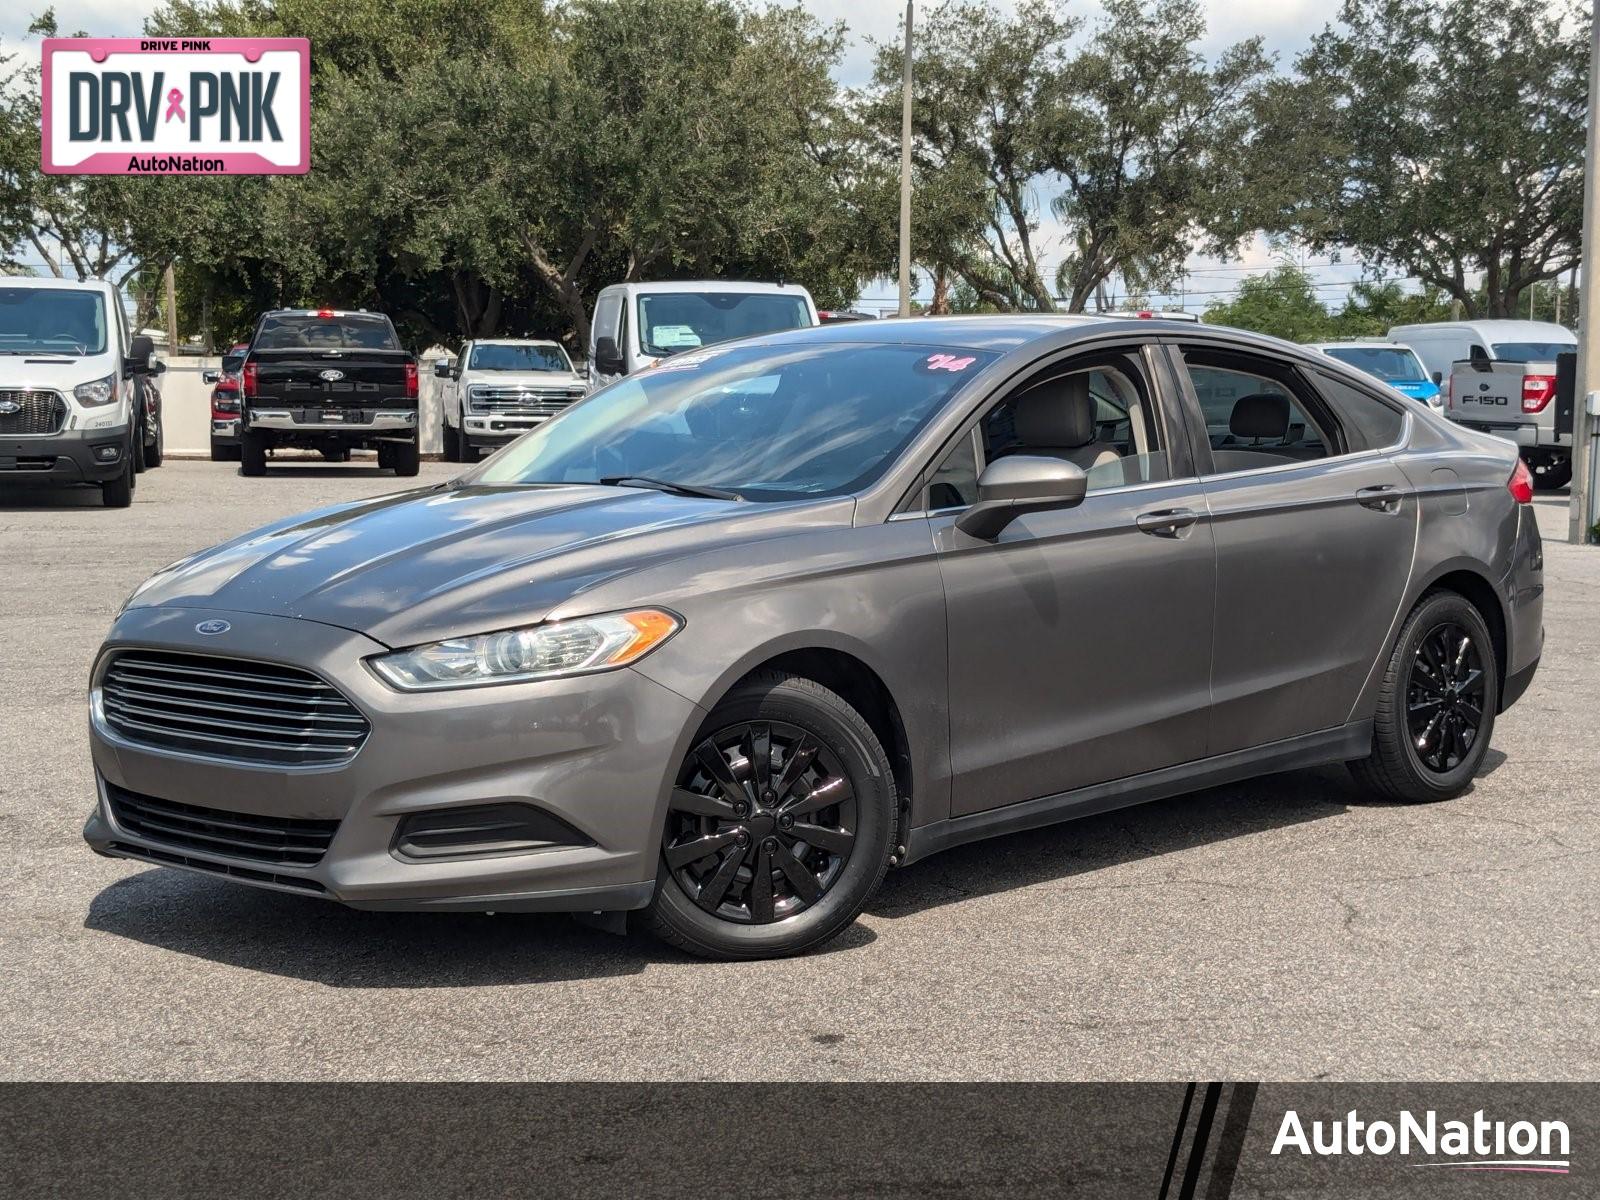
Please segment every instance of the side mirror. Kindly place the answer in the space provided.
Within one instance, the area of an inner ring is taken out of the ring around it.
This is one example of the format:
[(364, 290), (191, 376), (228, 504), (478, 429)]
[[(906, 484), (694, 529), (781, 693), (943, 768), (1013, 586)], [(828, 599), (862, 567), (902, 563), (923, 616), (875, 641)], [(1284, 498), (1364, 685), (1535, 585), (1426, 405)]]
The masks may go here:
[(604, 335), (596, 338), (593, 357), (597, 370), (603, 374), (626, 374), (626, 365), (615, 338)]
[(221, 375), (220, 370), (211, 368), (201, 370), (202, 378), (203, 382), (210, 385), (214, 385), (220, 381)]
[(1442, 386), (1444, 376), (1442, 371), (1436, 370), (1431, 373), (1432, 382), (1437, 386)]
[(978, 502), (966, 510), (956, 521), (956, 527), (971, 536), (992, 542), (1015, 517), (1030, 512), (1069, 508), (1081, 503), (1087, 492), (1087, 477), (1082, 468), (1067, 461), (1041, 456), (1011, 455), (988, 464), (978, 481)]
[(129, 377), (136, 375), (153, 373), (152, 359), (154, 354), (154, 342), (148, 335), (134, 335), (130, 340), (130, 349), (124, 367), (124, 374)]
[(452, 378), (452, 374), (449, 359), (441, 359), (435, 361), (433, 371), (435, 377), (443, 379)]

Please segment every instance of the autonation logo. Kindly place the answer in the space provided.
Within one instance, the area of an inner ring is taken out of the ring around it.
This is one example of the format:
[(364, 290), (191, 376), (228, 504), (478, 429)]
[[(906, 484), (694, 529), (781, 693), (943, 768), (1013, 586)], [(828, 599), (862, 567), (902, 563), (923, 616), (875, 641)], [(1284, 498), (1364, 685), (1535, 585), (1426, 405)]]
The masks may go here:
[(1292, 1150), (1306, 1156), (1374, 1155), (1424, 1156), (1440, 1161), (1416, 1162), (1407, 1165), (1464, 1170), (1569, 1174), (1569, 1128), (1563, 1121), (1514, 1121), (1490, 1120), (1481, 1109), (1468, 1120), (1441, 1120), (1432, 1109), (1419, 1116), (1402, 1109), (1394, 1120), (1364, 1120), (1352, 1109), (1342, 1119), (1310, 1121), (1309, 1129), (1294, 1109), (1285, 1112), (1271, 1153), (1276, 1156)]

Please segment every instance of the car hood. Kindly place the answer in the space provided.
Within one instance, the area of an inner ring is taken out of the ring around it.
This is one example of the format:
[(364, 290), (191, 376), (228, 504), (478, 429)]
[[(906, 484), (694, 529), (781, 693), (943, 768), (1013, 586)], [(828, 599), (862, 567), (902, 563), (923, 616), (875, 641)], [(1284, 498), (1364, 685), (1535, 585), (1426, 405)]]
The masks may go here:
[(96, 355), (67, 357), (40, 352), (0, 356), (0, 387), (17, 388), (56, 389), (69, 395), (76, 386), (115, 374), (118, 368), (115, 354), (109, 352)]
[[(689, 498), (649, 490), (591, 485), (523, 487), (451, 486), (403, 493), (321, 510), (267, 526), (171, 565), (145, 583), (129, 605), (196, 607), (297, 617), (358, 631), (386, 645), (397, 646), (537, 622), (584, 592), (625, 574), (723, 545), (851, 523), (854, 503), (848, 499), (768, 505)], [(582, 611), (576, 603), (562, 616)]]
[(470, 370), (464, 373), (463, 382), (470, 384), (513, 387), (572, 387), (583, 383), (583, 377), (573, 373), (550, 371), (528, 372), (489, 370)]

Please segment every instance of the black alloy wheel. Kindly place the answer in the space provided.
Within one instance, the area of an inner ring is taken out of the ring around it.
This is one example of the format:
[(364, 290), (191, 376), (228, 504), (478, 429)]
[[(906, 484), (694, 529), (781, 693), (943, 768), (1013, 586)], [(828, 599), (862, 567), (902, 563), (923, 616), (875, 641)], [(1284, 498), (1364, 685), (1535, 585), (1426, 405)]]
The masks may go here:
[(1471, 633), (1458, 622), (1446, 622), (1433, 627), (1418, 643), (1411, 662), (1407, 691), (1407, 722), (1417, 757), (1426, 768), (1441, 775), (1452, 771), (1468, 758), (1483, 724), (1487, 685), (1481, 650)]
[(1499, 659), (1485, 616), (1464, 595), (1441, 589), (1422, 596), (1402, 626), (1381, 679), (1373, 719), (1372, 749), (1368, 756), (1348, 764), (1357, 782), (1376, 796), (1403, 803), (1424, 803), (1450, 799), (1468, 790), (1488, 751), (1500, 697)]
[(766, 925), (789, 918), (817, 904), (842, 874), (856, 842), (856, 800), (848, 778), (836, 755), (815, 737), (795, 725), (773, 721), (752, 721), (725, 727), (699, 743), (691, 753), (670, 800), (663, 858), (679, 885), (702, 909), (726, 921)]
[(658, 937), (691, 954), (720, 959), (768, 958), (802, 953), (825, 943), (852, 924), (878, 886), (898, 849), (901, 808), (893, 767), (873, 726), (843, 697), (810, 678), (763, 669), (742, 680), (712, 710), (690, 741), (665, 803), (655, 893), (641, 919)]

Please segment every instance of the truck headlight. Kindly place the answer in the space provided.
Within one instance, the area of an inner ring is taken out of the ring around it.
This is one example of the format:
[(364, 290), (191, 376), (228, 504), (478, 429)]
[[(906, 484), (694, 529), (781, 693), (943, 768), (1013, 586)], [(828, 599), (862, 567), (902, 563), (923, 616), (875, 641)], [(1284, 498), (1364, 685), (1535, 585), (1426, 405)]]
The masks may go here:
[(667, 640), (683, 625), (679, 617), (657, 609), (640, 609), (436, 642), (371, 658), (370, 665), (391, 686), (408, 692), (509, 683), (596, 672), (634, 663)]
[(109, 375), (103, 378), (75, 386), (73, 394), (76, 400), (87, 407), (101, 406), (115, 402), (118, 397), (117, 390), (117, 379), (115, 375)]

